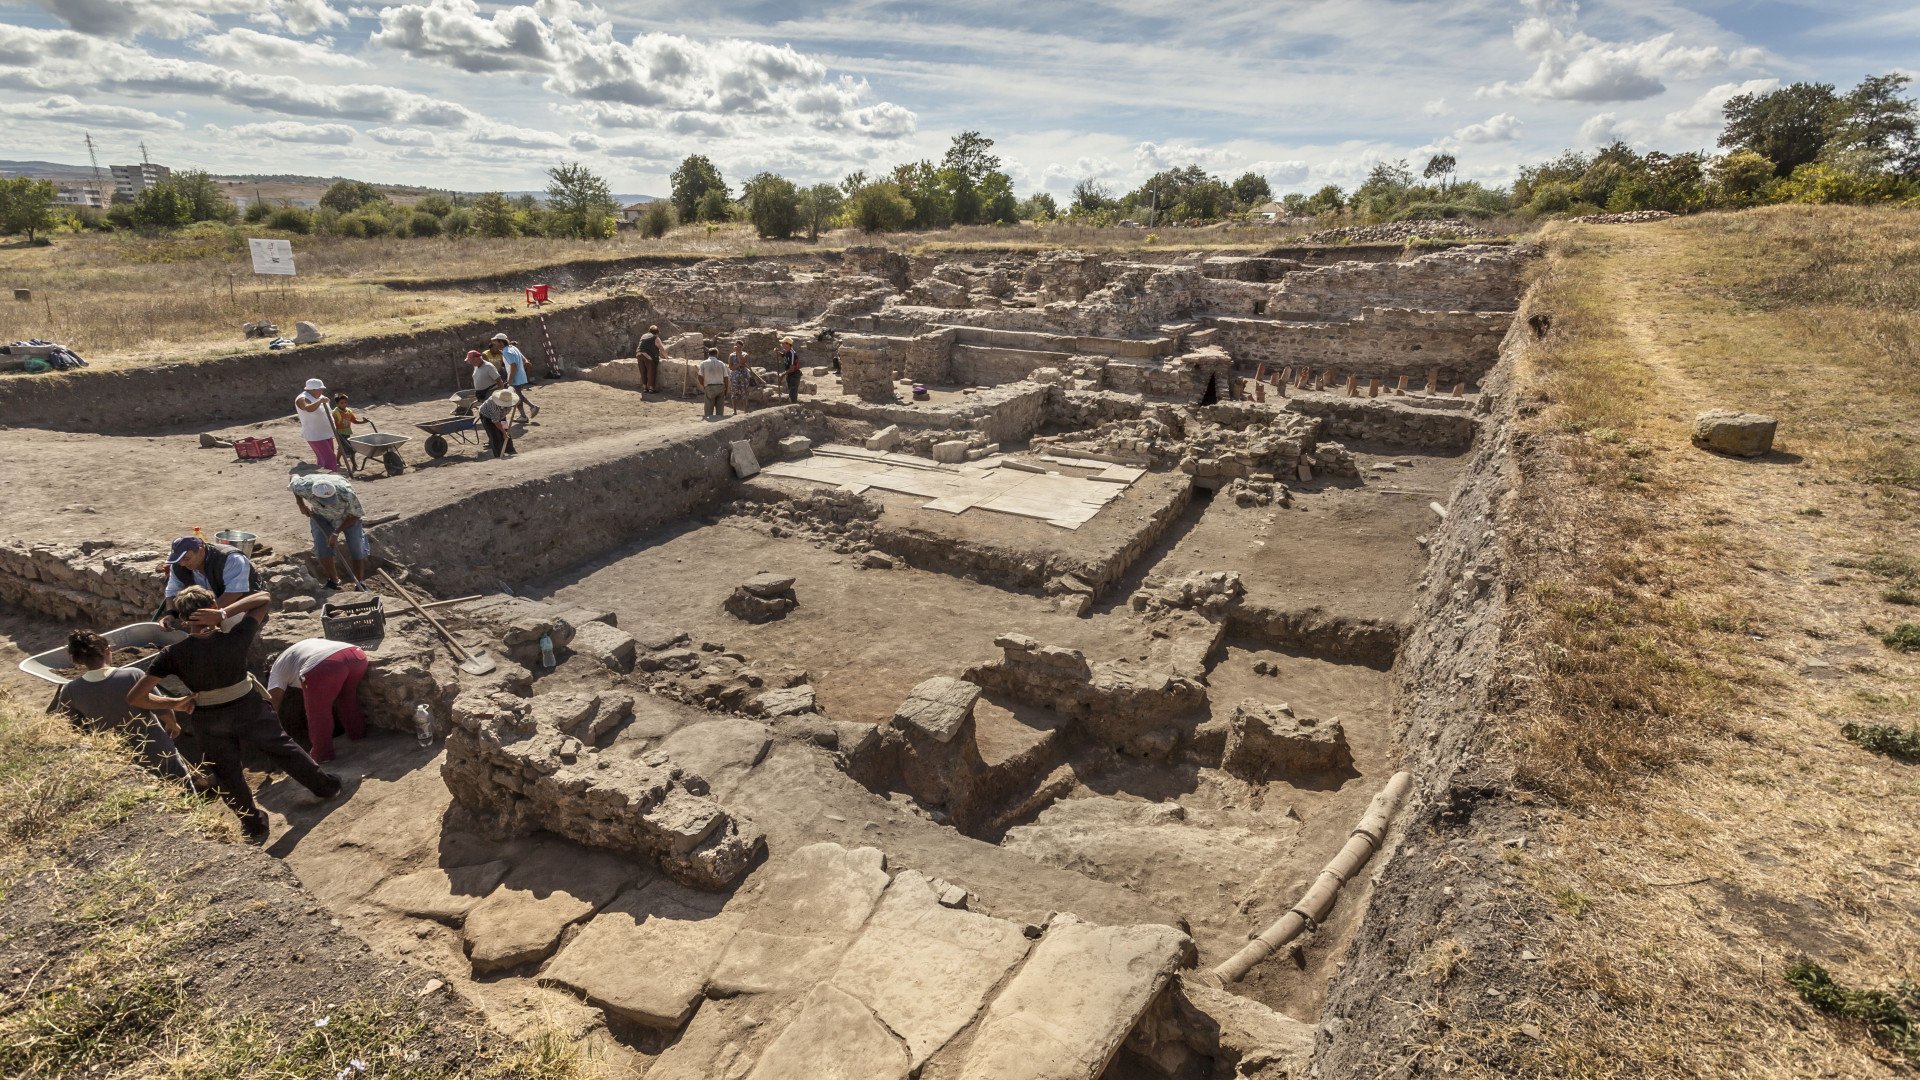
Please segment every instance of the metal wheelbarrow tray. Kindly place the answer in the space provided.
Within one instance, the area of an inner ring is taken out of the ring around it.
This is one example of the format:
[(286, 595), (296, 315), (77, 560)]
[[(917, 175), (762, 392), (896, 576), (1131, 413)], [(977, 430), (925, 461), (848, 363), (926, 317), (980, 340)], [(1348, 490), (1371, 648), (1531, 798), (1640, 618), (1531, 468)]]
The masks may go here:
[(398, 448), (411, 440), (409, 436), (376, 431), (368, 434), (350, 436), (349, 445), (359, 452), (362, 463), (377, 457), (382, 462), (388, 475), (396, 475), (404, 471), (405, 465)]
[[(185, 639), (186, 633), (168, 629), (155, 622), (143, 622), (106, 631), (102, 636), (114, 647), (135, 646), (161, 648)], [(72, 666), (66, 651), (64, 647), (36, 654), (20, 662), (18, 666), (21, 671), (57, 685), (67, 683), (69, 679), (54, 672)], [(128, 665), (146, 671), (158, 654), (153, 653)]]
[(423, 444), (430, 457), (437, 459), (443, 457), (449, 449), (448, 435), (457, 436), (464, 444), (477, 445), (478, 441), (473, 434), (479, 423), (477, 417), (470, 415), (457, 415), (415, 425), (429, 436)]

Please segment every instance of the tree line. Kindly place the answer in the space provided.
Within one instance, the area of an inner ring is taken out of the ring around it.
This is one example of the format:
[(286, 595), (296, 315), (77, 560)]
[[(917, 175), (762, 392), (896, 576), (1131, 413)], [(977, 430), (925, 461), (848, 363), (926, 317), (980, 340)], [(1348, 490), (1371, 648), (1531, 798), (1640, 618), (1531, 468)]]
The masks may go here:
[[(1334, 223), (1661, 210), (1676, 213), (1787, 202), (1920, 204), (1920, 105), (1906, 95), (1907, 75), (1872, 75), (1844, 94), (1830, 83), (1799, 83), (1726, 101), (1719, 153), (1640, 151), (1619, 140), (1589, 153), (1574, 150), (1523, 167), (1507, 188), (1457, 178), (1459, 163), (1454, 153), (1434, 153), (1417, 172), (1405, 159), (1378, 163), (1351, 192), (1332, 184), (1275, 198), (1266, 177), (1250, 171), (1228, 181), (1194, 164), (1162, 170), (1128, 192), (1117, 192), (1093, 177), (1077, 182), (1063, 205), (1043, 191), (1020, 199), (989, 138), (974, 130), (956, 134), (942, 157), (898, 164), (885, 173), (854, 172), (837, 183), (804, 185), (766, 170), (749, 177), (735, 194), (717, 166), (703, 154), (685, 157), (670, 176), (670, 199), (647, 204), (635, 223), (644, 236), (660, 237), (676, 226), (746, 222), (762, 238), (787, 239), (844, 227), (872, 233), (1061, 220), (1081, 224), (1201, 224), (1248, 216), (1269, 206), (1290, 218)], [(531, 236), (596, 239), (615, 235), (621, 210), (605, 180), (579, 163), (550, 168), (544, 199), (530, 195), (431, 193), (403, 207), (374, 185), (345, 179), (330, 185), (314, 210), (256, 200), (239, 212), (206, 172), (185, 170), (104, 211), (52, 206), (53, 184), (22, 178), (0, 180), (0, 233), (37, 235), (59, 228), (169, 229), (206, 221), (250, 224), (291, 233), (352, 237)]]

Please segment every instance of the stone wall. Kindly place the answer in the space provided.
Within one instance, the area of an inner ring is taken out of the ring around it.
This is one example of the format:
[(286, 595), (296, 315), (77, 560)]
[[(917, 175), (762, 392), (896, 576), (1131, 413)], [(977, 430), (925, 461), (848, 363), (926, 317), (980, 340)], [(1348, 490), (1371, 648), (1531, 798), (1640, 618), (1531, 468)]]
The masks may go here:
[(1479, 422), (1469, 410), (1465, 399), (1435, 398), (1432, 404), (1422, 404), (1427, 399), (1410, 397), (1350, 398), (1330, 393), (1296, 393), (1286, 400), (1287, 409), (1325, 420), (1325, 435), (1344, 440), (1387, 443), (1391, 445), (1434, 450), (1463, 450), (1471, 446), (1479, 430)]
[(841, 382), (843, 394), (854, 395), (865, 401), (890, 404), (896, 400), (894, 381), (902, 367), (907, 342), (898, 338), (870, 335), (845, 334), (840, 337)]
[(1344, 322), (1308, 323), (1232, 317), (1215, 319), (1220, 341), (1243, 369), (1264, 363), (1268, 369), (1304, 365), (1317, 370), (1332, 367), (1366, 376), (1393, 377), (1408, 375), (1423, 379), (1429, 370), (1439, 367), (1444, 382), (1478, 382), (1497, 360), (1499, 346), (1511, 320), (1511, 314), (1369, 308), (1361, 316)]
[(1514, 311), (1523, 287), (1523, 272), (1530, 254), (1526, 249), (1473, 245), (1430, 254), (1405, 262), (1345, 262), (1286, 275), (1272, 294), (1273, 310), (1315, 312), (1325, 316), (1356, 315), (1368, 307), (1391, 306), (1446, 311)]
[[(502, 582), (522, 582), (564, 570), (614, 549), (640, 535), (689, 514), (720, 495), (732, 482), (728, 443), (749, 440), (761, 460), (772, 460), (778, 439), (797, 433), (825, 434), (805, 406), (783, 406), (695, 428), (646, 433), (567, 448), (545, 473), (454, 496), (445, 502), (371, 530), (383, 554), (420, 569), (444, 595), (495, 588)], [(538, 542), (501, 544), (476, 539), (501, 536), (538, 538)]]
[[(149, 436), (292, 414), (292, 401), (307, 378), (316, 377), (361, 402), (471, 386), (464, 354), (498, 331), (518, 339), (536, 370), (545, 370), (541, 326), (532, 315), (515, 315), (434, 330), (333, 341), (274, 352), (260, 344), (242, 354), (193, 361), (85, 368), (73, 372), (0, 378), (0, 426)], [(546, 319), (557, 352), (569, 366), (597, 362), (609, 356), (629, 356), (646, 323), (634, 298), (618, 296), (548, 311)]]

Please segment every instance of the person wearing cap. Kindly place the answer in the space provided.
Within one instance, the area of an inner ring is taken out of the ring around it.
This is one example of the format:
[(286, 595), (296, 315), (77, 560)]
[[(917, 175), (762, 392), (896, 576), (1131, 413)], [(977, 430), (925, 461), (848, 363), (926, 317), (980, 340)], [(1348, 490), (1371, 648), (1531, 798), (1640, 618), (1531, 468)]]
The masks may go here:
[(330, 471), (338, 468), (331, 412), (331, 401), (324, 383), (319, 377), (306, 380), (304, 392), (297, 396), (294, 403), (302, 437), (312, 449), (316, 462), (322, 469)]
[(521, 420), (529, 421), (540, 411), (538, 406), (531, 402), (526, 390), (530, 382), (526, 358), (517, 345), (505, 333), (495, 333), (485, 357), (502, 372), (503, 383), (515, 392), (520, 401), (518, 412)]
[(777, 355), (785, 382), (790, 403), (797, 403), (802, 373), (800, 354), (792, 337), (782, 338), (782, 349)]
[(478, 411), (488, 439), (490, 454), (497, 459), (504, 456), (514, 456), (516, 452), (510, 430), (514, 412), (520, 400), (513, 390), (503, 388), (497, 390), (482, 403)]
[(351, 483), (343, 477), (329, 473), (312, 473), (293, 476), (288, 483), (297, 507), (308, 519), (316, 558), (326, 579), (325, 584), (329, 589), (339, 588), (336, 553), (340, 540), (344, 537), (347, 556), (356, 581), (364, 582), (367, 571), (368, 545), (362, 524), (363, 510)]
[(171, 547), (161, 610), (155, 615), (158, 620), (171, 628), (177, 624), (167, 605), (183, 589), (196, 586), (214, 591), (219, 603), (225, 606), (261, 589), (260, 579), (250, 560), (235, 547), (205, 541), (198, 536), (188, 535), (177, 539)]
[(470, 350), (465, 358), (473, 370), (472, 384), (474, 388), (476, 405), (482, 402), (491, 394), (502, 386), (502, 382), (499, 370), (486, 360), (486, 354), (478, 350)]
[(703, 419), (719, 419), (725, 416), (724, 400), (728, 378), (728, 365), (719, 359), (717, 349), (709, 346), (704, 359), (697, 365), (704, 396), (704, 408)]
[(642, 393), (657, 393), (659, 367), (662, 357), (662, 350), (659, 337), (659, 329), (657, 325), (649, 325), (646, 332), (639, 340), (636, 350), (636, 358), (638, 362)]
[[(213, 788), (238, 816), (247, 841), (263, 843), (269, 836), (268, 820), (256, 803), (243, 769), (248, 753), (259, 753), (323, 800), (341, 793), (342, 781), (323, 770), (283, 729), (248, 661), (270, 599), (264, 591), (248, 595), (231, 604), (220, 605), (206, 588), (196, 586), (181, 590), (173, 599), (174, 614), (185, 623), (189, 637), (163, 649), (125, 698), (129, 708), (178, 713), (202, 750)], [(177, 698), (157, 692), (161, 680), (176, 677), (190, 692)], [(229, 620), (235, 624), (232, 630), (220, 629)]]

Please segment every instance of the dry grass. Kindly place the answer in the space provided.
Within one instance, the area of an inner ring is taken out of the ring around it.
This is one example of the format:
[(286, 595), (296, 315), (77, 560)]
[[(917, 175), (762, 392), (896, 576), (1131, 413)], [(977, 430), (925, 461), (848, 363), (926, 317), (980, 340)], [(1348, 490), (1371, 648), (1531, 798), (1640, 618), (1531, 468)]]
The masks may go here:
[[(1518, 567), (1527, 581), (1512, 642), (1514, 705), (1494, 721), (1524, 782), (1549, 794), (1537, 850), (1509, 853), (1525, 884), (1513, 907), (1541, 913), (1527, 925), (1539, 976), (1499, 1022), (1455, 1028), (1443, 1049), (1482, 1075), (1685, 1077), (1896, 1076), (1907, 1066), (1861, 1025), (1818, 1013), (1786, 979), (1792, 965), (1811, 959), (1845, 986), (1889, 990), (1920, 974), (1920, 830), (1920, 769), (1856, 745), (1841, 733), (1848, 722), (1910, 727), (1920, 709), (1915, 658), (1881, 643), (1912, 611), (1885, 597), (1906, 553), (1920, 549), (1911, 448), (1920, 443), (1920, 384), (1914, 380), (1912, 284), (1880, 280), (1909, 269), (1920, 245), (1920, 217), (1897, 211), (1782, 207), (1645, 226), (1549, 228), (1549, 265), (1537, 299), (1554, 315), (1554, 330), (1517, 373), (1523, 401), (1532, 396)], [(1779, 454), (1759, 462), (1715, 458), (1688, 445), (1692, 415), (1712, 406), (1750, 408), (1780, 417)]]

